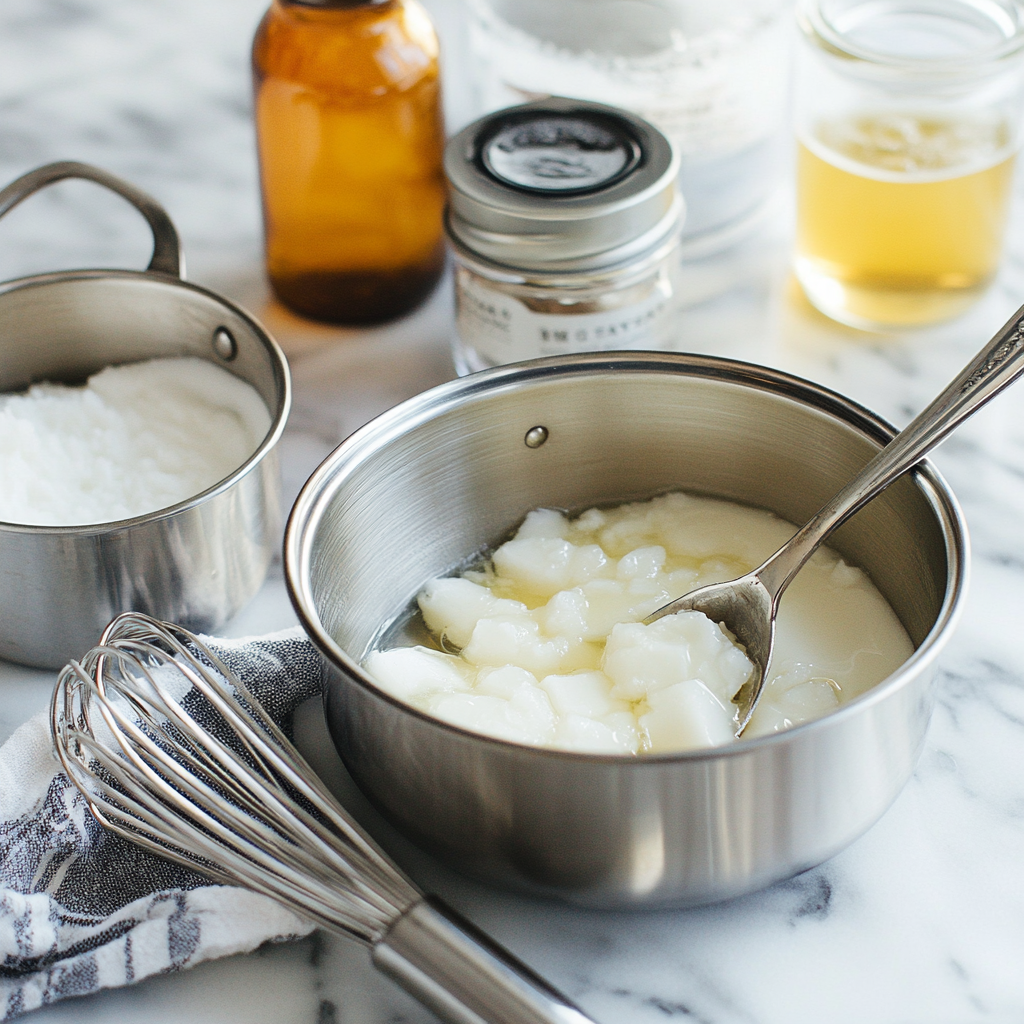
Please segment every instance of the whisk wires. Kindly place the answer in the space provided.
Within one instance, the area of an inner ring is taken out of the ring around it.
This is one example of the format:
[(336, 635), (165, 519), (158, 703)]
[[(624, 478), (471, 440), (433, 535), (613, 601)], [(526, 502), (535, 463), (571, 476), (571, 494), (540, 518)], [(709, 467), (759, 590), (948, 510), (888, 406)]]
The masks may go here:
[(137, 613), (124, 613), (111, 622), (95, 648), (60, 671), (50, 710), (55, 749), (66, 773), (86, 799), (93, 815), (103, 826), (156, 853), (226, 884), (237, 884), (268, 895), (330, 929), (348, 933), (371, 945), (380, 940), (394, 921), (421, 897), (419, 892), (338, 803), (239, 678), (190, 632)]

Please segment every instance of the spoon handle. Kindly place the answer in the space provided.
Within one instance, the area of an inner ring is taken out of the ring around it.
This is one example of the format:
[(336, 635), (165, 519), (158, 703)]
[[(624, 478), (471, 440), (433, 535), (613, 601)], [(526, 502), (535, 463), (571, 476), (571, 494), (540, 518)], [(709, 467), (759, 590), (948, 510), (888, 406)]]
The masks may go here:
[(777, 552), (754, 572), (776, 602), (802, 566), (829, 534), (902, 474), (914, 466), (955, 428), (1024, 373), (1024, 310), (1023, 306), (937, 398), (868, 463), (861, 472), (831, 499)]

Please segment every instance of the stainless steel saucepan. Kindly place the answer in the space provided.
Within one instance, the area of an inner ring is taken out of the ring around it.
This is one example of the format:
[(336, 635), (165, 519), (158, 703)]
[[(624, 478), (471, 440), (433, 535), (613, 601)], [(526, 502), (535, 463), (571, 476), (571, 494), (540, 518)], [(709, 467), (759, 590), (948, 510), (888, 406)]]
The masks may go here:
[(112, 616), (126, 610), (142, 611), (201, 632), (217, 628), (251, 598), (262, 583), (278, 540), (280, 521), (280, 486), (276, 450), (290, 407), (290, 380), (286, 359), (277, 344), (249, 314), (217, 294), (184, 281), (177, 232), (164, 210), (148, 195), (103, 170), (80, 163), (62, 162), (36, 169), (0, 191), (0, 216), (46, 185), (67, 178), (89, 179), (123, 196), (144, 215), (154, 234), (154, 254), (147, 270), (77, 270), (26, 277), (0, 284), (0, 392), (19, 391), (38, 381), (80, 382), (104, 366), (172, 356), (197, 356), (220, 365), (255, 388), (268, 406), (272, 425), (256, 452), (229, 476), (207, 490), (173, 506), (126, 521), (74, 527), (30, 526), (0, 523), (0, 658), (42, 667), (59, 667), (89, 649)]
[(921, 749), (930, 713), (935, 659), (951, 633), (964, 593), (968, 543), (960, 511), (946, 484), (927, 462), (900, 480), (836, 532), (831, 542), (848, 561), (865, 569), (906, 627), (916, 651), (890, 678), (829, 716), (785, 732), (713, 749), (637, 757), (584, 754), (530, 747), (475, 734), (424, 715), (380, 691), (359, 664), (383, 625), (395, 617), (425, 582), (502, 539), (535, 506), (575, 510), (686, 489), (769, 509), (795, 524), (804, 521), (894, 435), (891, 427), (861, 407), (822, 387), (767, 368), (707, 357), (649, 353), (609, 353), (544, 360), (486, 371), (436, 388), (384, 414), (349, 438), (314, 473), (295, 505), (286, 536), (286, 574), (294, 605), (327, 664), (326, 713), (336, 745), (356, 781), (397, 826), (455, 867), (500, 884), (590, 905), (631, 906), (704, 903), (748, 892), (822, 862), (859, 836), (887, 809), (909, 777)]

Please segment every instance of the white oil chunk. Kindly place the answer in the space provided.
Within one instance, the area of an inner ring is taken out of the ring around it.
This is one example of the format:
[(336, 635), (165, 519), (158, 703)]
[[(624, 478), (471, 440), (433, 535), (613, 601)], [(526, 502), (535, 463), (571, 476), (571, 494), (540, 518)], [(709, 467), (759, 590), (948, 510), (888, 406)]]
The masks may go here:
[(431, 581), (417, 599), (425, 622), (430, 630), (459, 647), (464, 647), (469, 643), (479, 619), (499, 615), (514, 616), (527, 614), (527, 606), (521, 602), (497, 598), (487, 588), (462, 578), (444, 578)]
[(720, 627), (702, 613), (691, 611), (665, 617), (649, 625), (641, 623), (620, 623), (611, 628), (604, 654), (604, 670), (612, 683), (612, 694), (624, 700), (638, 701), (684, 680), (698, 679), (724, 702), (729, 702), (750, 675), (752, 667), (742, 650), (725, 635)]
[[(753, 670), (745, 654), (719, 626), (700, 613), (686, 612), (644, 626), (641, 620), (664, 603), (702, 585), (734, 578), (757, 566), (796, 530), (768, 512), (728, 502), (676, 493), (611, 509), (592, 509), (573, 519), (547, 508), (530, 512), (514, 538), (496, 549), (489, 564), (462, 577), (431, 580), (418, 599), (426, 626), (458, 656), (419, 647), (372, 652), (364, 666), (386, 692), (454, 725), (511, 741), (585, 752), (628, 755), (704, 748), (734, 742), (737, 711), (732, 699)], [(745, 736), (767, 735), (824, 715), (883, 680), (911, 655), (913, 647), (899, 620), (862, 571), (845, 564), (835, 552), (823, 547), (804, 567), (781, 602), (773, 663), (766, 689)]]
[(84, 388), (48, 383), (34, 385), (25, 393), (0, 395), (0, 521), (37, 526), (69, 526), (114, 522), (166, 508), (206, 490), (238, 469), (258, 448), (270, 427), (270, 412), (254, 388), (217, 365), (199, 358), (169, 358), (109, 367), (90, 377)]

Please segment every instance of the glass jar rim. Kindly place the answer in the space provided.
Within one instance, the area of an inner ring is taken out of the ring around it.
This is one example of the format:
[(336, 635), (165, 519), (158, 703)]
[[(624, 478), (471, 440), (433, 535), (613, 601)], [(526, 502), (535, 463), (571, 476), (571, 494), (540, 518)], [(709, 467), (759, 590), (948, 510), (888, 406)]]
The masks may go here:
[[(847, 34), (856, 25), (844, 25), (824, 12), (822, 0), (800, 0), (797, 17), (799, 26), (807, 38), (834, 56), (900, 72), (917, 72), (928, 76), (950, 74), (986, 74), (1024, 51), (1024, 5), (1018, 0), (953, 0), (957, 5), (989, 19), (991, 24), (1002, 31), (1004, 38), (999, 42), (962, 55), (925, 56), (919, 57), (887, 52), (855, 42)], [(847, 12), (857, 10), (864, 11), (867, 15), (893, 5), (893, 0), (864, 0), (847, 8)], [(926, 13), (921, 3), (895, 0), (895, 10), (904, 10), (908, 13)], [(951, 3), (936, 0), (935, 7), (951, 8)], [(858, 24), (867, 19), (862, 16)]]

